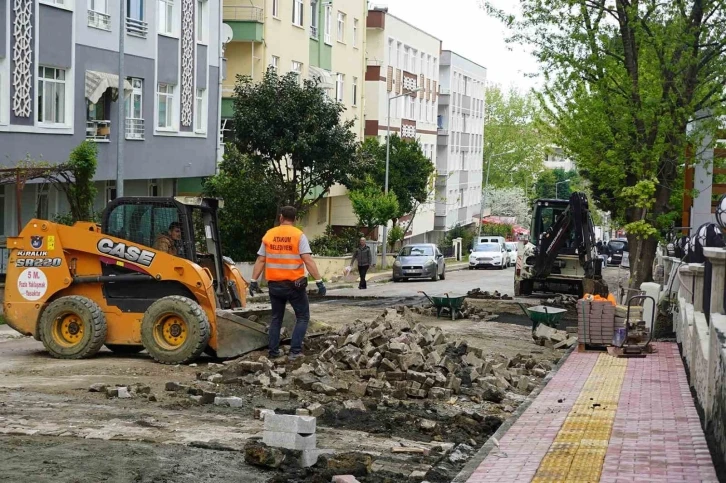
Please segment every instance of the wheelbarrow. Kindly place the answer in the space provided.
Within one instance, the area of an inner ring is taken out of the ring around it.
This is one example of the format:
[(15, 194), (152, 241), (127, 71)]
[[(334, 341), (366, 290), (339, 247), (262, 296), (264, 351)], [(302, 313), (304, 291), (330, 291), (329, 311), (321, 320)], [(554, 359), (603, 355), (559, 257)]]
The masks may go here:
[(456, 320), (457, 315), (461, 315), (463, 319), (462, 307), (466, 296), (450, 297), (448, 293), (443, 294), (446, 296), (436, 296), (430, 297), (423, 291), (417, 291), (422, 294), (429, 300), (436, 310), (438, 319), (443, 310), (448, 310), (451, 316), (451, 321)]
[(539, 324), (543, 324), (553, 328), (556, 328), (567, 310), (558, 308), (541, 305), (530, 307), (526, 307), (521, 303), (518, 304), (527, 317), (532, 321), (532, 331), (534, 332)]

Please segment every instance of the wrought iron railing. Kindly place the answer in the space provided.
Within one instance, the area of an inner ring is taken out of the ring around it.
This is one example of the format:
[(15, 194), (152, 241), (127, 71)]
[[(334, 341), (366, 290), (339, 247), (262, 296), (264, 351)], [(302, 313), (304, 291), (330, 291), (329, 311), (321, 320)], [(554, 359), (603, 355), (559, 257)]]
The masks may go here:
[(125, 128), (125, 138), (129, 139), (144, 140), (144, 119), (127, 118)]
[(107, 30), (111, 30), (111, 24), (110, 22), (111, 18), (108, 14), (91, 10), (88, 10), (88, 26), (100, 29)]
[(96, 141), (102, 141), (110, 139), (110, 131), (111, 121), (107, 120), (87, 120), (86, 135), (86, 139)]
[(317, 40), (319, 37), (319, 30), (317, 26), (312, 26), (311, 24), (310, 29), (310, 38)]
[(148, 24), (146, 21), (138, 19), (127, 17), (126, 20), (126, 30), (128, 34), (146, 38), (148, 33)]

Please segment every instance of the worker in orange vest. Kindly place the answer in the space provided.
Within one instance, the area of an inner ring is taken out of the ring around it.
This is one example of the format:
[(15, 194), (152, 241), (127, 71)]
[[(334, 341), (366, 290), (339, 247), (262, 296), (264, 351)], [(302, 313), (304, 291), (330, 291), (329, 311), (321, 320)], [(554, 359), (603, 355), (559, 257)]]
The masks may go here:
[(289, 360), (294, 360), (302, 356), (303, 342), (310, 317), (305, 267), (315, 279), (319, 295), (325, 296), (326, 289), (316, 264), (312, 257), (312, 252), (307, 238), (302, 231), (294, 226), (297, 210), (289, 205), (281, 209), (279, 217), (279, 226), (269, 229), (263, 239), (254, 268), (249, 289), (251, 295), (260, 292), (258, 280), (264, 268), (272, 307), (272, 318), (269, 330), (269, 358), (280, 358), (279, 344), (281, 328), (287, 301), (292, 307), (296, 316), (296, 322), (293, 332)]

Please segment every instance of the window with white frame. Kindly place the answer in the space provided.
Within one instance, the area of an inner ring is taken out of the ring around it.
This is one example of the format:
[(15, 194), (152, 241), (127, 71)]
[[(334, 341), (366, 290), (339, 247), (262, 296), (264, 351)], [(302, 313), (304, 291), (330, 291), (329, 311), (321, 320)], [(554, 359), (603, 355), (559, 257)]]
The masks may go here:
[(68, 0), (42, 0), (41, 3), (44, 3), (54, 5), (66, 6)]
[(171, 130), (174, 126), (173, 110), (174, 106), (174, 85), (169, 84), (159, 83), (157, 90), (157, 128), (165, 130)]
[(404, 47), (402, 69), (407, 70), (409, 66), (409, 63), (410, 51), (409, 47)]
[(336, 79), (336, 100), (339, 102), (343, 102), (344, 84), (344, 74), (338, 73)]
[(275, 70), (279, 70), (279, 64), (280, 58), (277, 56), (272, 55), (271, 58), (270, 66), (274, 68)]
[(298, 76), (298, 79), (302, 78), (302, 72), (303, 64), (300, 62), (296, 61), (292, 61), (291, 70), (294, 73)]
[(141, 21), (145, 21), (144, 8), (144, 0), (127, 0), (127, 9), (126, 14), (128, 19), (131, 19)]
[(159, 11), (158, 12), (158, 29), (159, 33), (169, 35), (174, 34), (174, 20), (175, 0), (158, 0)]
[(310, 26), (310, 37), (314, 39), (319, 39), (319, 19), (318, 0), (310, 0), (310, 11), (311, 15)]
[(304, 11), (303, 0), (293, 0), (292, 22), (294, 25), (302, 27), (304, 19)]
[(196, 19), (197, 42), (202, 43), (207, 43), (208, 32), (208, 17), (207, 10), (208, 0), (197, 0)]
[(38, 121), (43, 124), (66, 124), (66, 70), (40, 66), (37, 92), (38, 108)]
[(324, 41), (327, 45), (332, 43), (332, 6), (329, 4), (325, 6), (325, 15), (324, 22), (325, 20), (324, 31)]
[(88, 26), (95, 28), (106, 30), (110, 30), (111, 28), (110, 22), (111, 18), (108, 9), (108, 0), (88, 0)]
[(132, 91), (130, 95), (126, 97), (125, 107), (126, 123), (126, 133), (125, 135), (127, 139), (144, 139), (143, 100), (143, 80), (139, 78), (127, 78), (132, 86)]
[(206, 107), (206, 89), (197, 89), (195, 99), (195, 131), (201, 133), (206, 132)]
[(388, 45), (388, 65), (395, 67), (396, 60), (395, 45), (393, 39), (389, 38)]
[(358, 94), (358, 78), (353, 76), (352, 81), (352, 104), (353, 106), (357, 106)]
[(109, 180), (105, 182), (105, 191), (104, 189), (105, 195), (106, 203), (113, 201), (117, 197), (117, 193), (116, 184), (115, 180)]
[(147, 192), (149, 197), (155, 197), (159, 196), (159, 183), (158, 179), (150, 179), (148, 182), (148, 188)]
[(343, 43), (345, 42), (345, 32), (346, 14), (342, 12), (338, 11), (337, 16), (337, 41)]
[(353, 41), (353, 46), (354, 48), (358, 48), (359, 23), (359, 20), (354, 18), (353, 21), (353, 35), (352, 33)]

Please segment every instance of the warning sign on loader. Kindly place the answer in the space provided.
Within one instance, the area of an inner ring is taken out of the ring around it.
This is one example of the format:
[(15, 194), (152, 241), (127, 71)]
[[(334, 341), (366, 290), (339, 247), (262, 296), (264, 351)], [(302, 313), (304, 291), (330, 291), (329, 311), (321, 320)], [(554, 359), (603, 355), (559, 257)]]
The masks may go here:
[(36, 268), (28, 268), (21, 273), (18, 279), (18, 291), (23, 298), (30, 301), (34, 301), (38, 300), (44, 296), (48, 287), (48, 281), (44, 272)]

